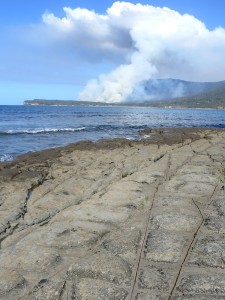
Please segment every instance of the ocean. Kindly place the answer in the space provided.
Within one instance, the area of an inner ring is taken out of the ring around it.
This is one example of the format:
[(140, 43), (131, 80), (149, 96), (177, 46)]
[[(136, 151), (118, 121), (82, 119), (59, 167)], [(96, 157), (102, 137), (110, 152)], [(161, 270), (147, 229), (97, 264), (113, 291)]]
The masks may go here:
[(225, 111), (221, 110), (187, 109), (163, 109), (151, 108), (129, 107), (104, 107), (58, 106), (24, 106), (0, 106), (0, 162), (12, 160), (15, 156), (29, 152), (67, 145), (82, 140), (90, 140), (95, 141), (101, 139), (117, 138), (140, 139), (138, 131), (148, 128), (169, 127), (192, 127), (215, 128), (225, 128)]

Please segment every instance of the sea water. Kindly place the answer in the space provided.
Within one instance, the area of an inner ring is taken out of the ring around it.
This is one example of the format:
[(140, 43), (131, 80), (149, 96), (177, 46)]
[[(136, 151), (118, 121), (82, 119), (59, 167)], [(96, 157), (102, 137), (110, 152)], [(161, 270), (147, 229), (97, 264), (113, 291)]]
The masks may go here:
[(191, 127), (214, 128), (225, 128), (225, 111), (221, 110), (187, 109), (164, 109), (152, 108), (130, 107), (99, 107), (67, 106), (24, 106), (0, 106), (0, 161), (10, 160), (14, 157), (18, 155), (33, 151), (62, 146), (82, 140), (90, 140), (95, 141), (100, 139), (119, 138), (138, 139), (142, 138), (138, 135), (139, 131), (147, 128), (170, 127)]

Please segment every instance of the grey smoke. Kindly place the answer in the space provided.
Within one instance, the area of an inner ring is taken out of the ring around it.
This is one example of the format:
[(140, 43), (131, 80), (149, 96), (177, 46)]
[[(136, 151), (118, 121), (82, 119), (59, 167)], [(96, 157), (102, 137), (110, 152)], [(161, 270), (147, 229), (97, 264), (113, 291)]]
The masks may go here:
[[(136, 86), (132, 94), (127, 97), (126, 101), (132, 102), (136, 102), (151, 101), (169, 99), (195, 95), (209, 90), (210, 85), (206, 85), (205, 83), (193, 82), (186, 81), (174, 79), (152, 79), (147, 81), (146, 81), (141, 84)], [(212, 85), (212, 89), (215, 87)], [(207, 90), (206, 89), (207, 86)]]

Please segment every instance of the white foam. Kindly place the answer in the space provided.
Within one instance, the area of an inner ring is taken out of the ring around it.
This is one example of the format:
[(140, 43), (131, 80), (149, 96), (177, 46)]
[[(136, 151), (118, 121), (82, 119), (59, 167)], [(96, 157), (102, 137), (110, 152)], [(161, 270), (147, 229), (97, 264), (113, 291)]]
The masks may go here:
[(43, 133), (60, 132), (72, 132), (81, 131), (86, 129), (86, 127), (80, 127), (76, 128), (39, 128), (32, 130), (9, 130), (1, 133), (10, 134), (34, 134)]
[(13, 157), (12, 156), (8, 154), (3, 154), (5, 155), (0, 155), (0, 162), (11, 161), (13, 160)]

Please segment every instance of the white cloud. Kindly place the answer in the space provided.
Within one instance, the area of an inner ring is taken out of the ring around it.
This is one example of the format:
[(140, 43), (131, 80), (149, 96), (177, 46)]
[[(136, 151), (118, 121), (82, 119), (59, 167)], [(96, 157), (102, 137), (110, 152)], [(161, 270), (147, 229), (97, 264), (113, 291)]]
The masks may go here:
[(89, 81), (80, 96), (80, 100), (114, 102), (123, 101), (130, 97), (138, 90), (142, 91), (142, 97), (146, 96), (141, 86), (145, 81), (151, 78), (177, 78), (196, 81), (215, 81), (224, 79), (225, 59), (225, 31), (222, 27), (212, 31), (208, 30), (202, 22), (188, 14), (182, 15), (175, 11), (165, 8), (160, 8), (147, 5), (133, 4), (126, 2), (116, 2), (102, 15), (86, 9), (75, 8), (77, 9), (64, 8), (65, 18), (59, 18), (47, 12), (43, 17), (43, 21), (51, 39), (63, 43), (74, 50), (74, 54), (85, 60), (95, 63), (103, 61), (113, 61), (116, 65), (115, 69), (107, 74), (102, 74), (96, 79)]
[(97, 63), (108, 59), (117, 62), (124, 58), (130, 50), (132, 46), (132, 41), (129, 32), (116, 24), (112, 25), (109, 15), (101, 15), (89, 10), (79, 8), (73, 9), (66, 7), (64, 9), (65, 17), (61, 18), (56, 17), (53, 13), (45, 13), (43, 16), (43, 22), (47, 27), (44, 28), (45, 32), (48, 32), (48, 36), (49, 40), (60, 41), (66, 46), (74, 49), (74, 54), (78, 55), (85, 60)]

